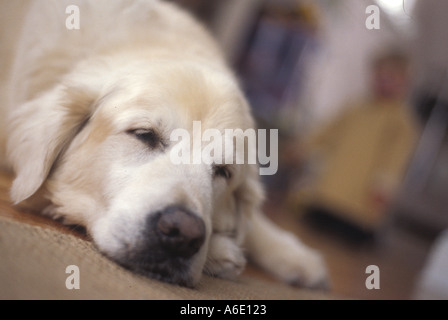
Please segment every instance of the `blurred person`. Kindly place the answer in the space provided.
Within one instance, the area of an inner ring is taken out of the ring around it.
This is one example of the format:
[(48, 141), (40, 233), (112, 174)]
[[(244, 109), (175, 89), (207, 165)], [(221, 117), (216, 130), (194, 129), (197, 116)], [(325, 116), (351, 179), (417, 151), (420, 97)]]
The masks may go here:
[(377, 57), (371, 65), (371, 95), (364, 101), (343, 108), (343, 112), (326, 126), (313, 133), (304, 141), (300, 152), (305, 159), (308, 175), (301, 187), (293, 196), (293, 203), (310, 212), (323, 212), (342, 219), (368, 233), (373, 233), (383, 221), (387, 211), (393, 200), (414, 147), (417, 138), (418, 128), (406, 99), (410, 82), (409, 63), (405, 55), (398, 52), (391, 52)]

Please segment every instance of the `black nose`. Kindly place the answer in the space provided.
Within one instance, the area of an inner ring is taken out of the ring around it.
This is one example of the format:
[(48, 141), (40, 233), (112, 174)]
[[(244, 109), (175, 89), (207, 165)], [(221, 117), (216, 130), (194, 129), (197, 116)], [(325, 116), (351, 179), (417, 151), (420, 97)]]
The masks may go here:
[(171, 256), (178, 256), (188, 258), (195, 254), (200, 248), (204, 242), (205, 238), (205, 225), (202, 219), (195, 214), (181, 207), (170, 207), (158, 213), (156, 228), (156, 233), (160, 244), (164, 251)]

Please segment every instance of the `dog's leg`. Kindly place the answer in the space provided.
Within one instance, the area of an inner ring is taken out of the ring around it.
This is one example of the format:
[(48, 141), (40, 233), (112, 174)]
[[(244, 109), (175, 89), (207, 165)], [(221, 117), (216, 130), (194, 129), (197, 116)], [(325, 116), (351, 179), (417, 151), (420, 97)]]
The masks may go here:
[(315, 251), (306, 246), (294, 235), (281, 229), (275, 225), (264, 216), (260, 214), (254, 214), (248, 232), (245, 244), (249, 259), (265, 270), (283, 281), (293, 285), (311, 288), (328, 288), (327, 271), (322, 257)]

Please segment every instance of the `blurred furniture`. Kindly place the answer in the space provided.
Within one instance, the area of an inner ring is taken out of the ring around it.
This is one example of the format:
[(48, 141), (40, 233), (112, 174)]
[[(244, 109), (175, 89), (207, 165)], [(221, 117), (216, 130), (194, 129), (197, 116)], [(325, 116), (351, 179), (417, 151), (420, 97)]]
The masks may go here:
[[(420, 228), (435, 234), (448, 228), (448, 199), (447, 195), (448, 185), (448, 101), (441, 96), (426, 93), (418, 100), (417, 105), (423, 124), (423, 131), (415, 153), (409, 167), (393, 211), (397, 217), (404, 218)], [(441, 90), (446, 91), (448, 87), (448, 78), (441, 82)]]
[(265, 1), (258, 14), (249, 37), (248, 37), (237, 62), (237, 69), (242, 81), (242, 85), (253, 108), (255, 116), (258, 118), (260, 126), (273, 127), (278, 128), (282, 135), (288, 135), (297, 130), (297, 122), (294, 116), (297, 112), (299, 99), (302, 93), (306, 73), (307, 59), (313, 52), (317, 44), (315, 37), (318, 23), (317, 15), (318, 7), (308, 2), (291, 0), (293, 1)]
[(446, 13), (448, 9), (448, 1), (429, 0), (427, 1), (416, 1), (415, 10), (412, 14), (416, 33), (412, 46), (415, 63), (415, 95), (414, 104), (422, 121), (423, 133), (416, 151), (407, 173), (402, 190), (394, 211), (399, 219), (405, 219), (421, 230), (436, 235), (448, 227), (448, 86), (448, 43), (444, 40), (448, 24)]
[(252, 29), (261, 7), (266, 0), (231, 0), (221, 1), (199, 0), (169, 0), (179, 4), (197, 16), (210, 30), (214, 35), (220, 44), (230, 63), (234, 63), (238, 56), (239, 56)]
[(318, 129), (305, 143), (305, 156), (311, 168), (307, 178), (308, 182), (302, 189), (297, 191), (296, 200), (299, 207), (309, 213), (322, 212), (340, 219), (367, 233), (376, 233), (385, 222), (390, 203), (396, 192), (397, 186), (401, 180), (415, 144), (417, 133), (417, 129), (407, 106), (400, 102), (370, 100), (350, 106), (341, 114), (324, 127)]
[(426, 263), (421, 273), (420, 278), (416, 286), (413, 298), (417, 299), (434, 300), (448, 300), (448, 279), (447, 275), (448, 269), (448, 228), (440, 235), (434, 244), (429, 255)]

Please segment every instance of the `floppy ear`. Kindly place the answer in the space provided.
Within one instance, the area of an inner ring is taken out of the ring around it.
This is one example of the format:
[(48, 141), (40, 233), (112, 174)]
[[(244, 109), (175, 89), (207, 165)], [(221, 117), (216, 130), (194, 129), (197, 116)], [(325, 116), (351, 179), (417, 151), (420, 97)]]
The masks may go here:
[(69, 143), (92, 114), (96, 94), (86, 88), (74, 87), (69, 88), (60, 85), (40, 96), (21, 105), (13, 113), (9, 125), (8, 153), (9, 159), (13, 166), (16, 176), (11, 189), (11, 198), (16, 204), (30, 197), (38, 190), (45, 180), (58, 156)]

